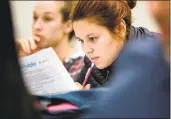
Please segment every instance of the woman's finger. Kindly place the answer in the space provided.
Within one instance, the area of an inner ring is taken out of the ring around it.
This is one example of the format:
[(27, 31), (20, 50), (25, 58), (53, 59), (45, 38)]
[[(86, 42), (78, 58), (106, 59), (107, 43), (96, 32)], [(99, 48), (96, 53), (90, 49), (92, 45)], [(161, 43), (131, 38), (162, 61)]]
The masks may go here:
[(29, 54), (31, 53), (30, 45), (28, 40), (24, 40), (23, 45), (24, 43), (24, 51)]
[(32, 39), (34, 38), (31, 38), (27, 41), (29, 41), (29, 43), (31, 50), (35, 50), (37, 47), (37, 46), (34, 40)]
[(87, 90), (91, 88), (91, 86), (92, 85), (88, 84), (83, 88)]
[(75, 85), (79, 88), (77, 89), (82, 90), (83, 88), (83, 87), (80, 83), (76, 82), (75, 81)]
[(41, 40), (40, 37), (33, 35), (32, 37), (34, 41), (39, 42)]
[(24, 40), (20, 42), (20, 49), (19, 50), (21, 51), (18, 51), (22, 53), (23, 52), (27, 54), (29, 53), (29, 48), (27, 47), (29, 47), (26, 42), (28, 41), (24, 41)]

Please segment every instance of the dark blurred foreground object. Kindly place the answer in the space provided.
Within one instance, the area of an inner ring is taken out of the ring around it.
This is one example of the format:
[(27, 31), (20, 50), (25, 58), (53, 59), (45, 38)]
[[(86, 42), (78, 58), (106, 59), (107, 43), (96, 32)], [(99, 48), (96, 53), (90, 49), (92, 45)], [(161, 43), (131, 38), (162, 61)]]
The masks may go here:
[(38, 112), (33, 108), (32, 103), (32, 98), (28, 93), (25, 87), (22, 79), (15, 49), (14, 38), (12, 23), (12, 19), (10, 9), (10, 5), (9, 1), (5, 1), (0, 4), (4, 7), (1, 8), (1, 14), (2, 16), (0, 20), (1, 30), (0, 29), (1, 37), (0, 52), (1, 56), (0, 61), (1, 62), (0, 67), (0, 95), (1, 93), (0, 102), (0, 119), (38, 119), (40, 118)]

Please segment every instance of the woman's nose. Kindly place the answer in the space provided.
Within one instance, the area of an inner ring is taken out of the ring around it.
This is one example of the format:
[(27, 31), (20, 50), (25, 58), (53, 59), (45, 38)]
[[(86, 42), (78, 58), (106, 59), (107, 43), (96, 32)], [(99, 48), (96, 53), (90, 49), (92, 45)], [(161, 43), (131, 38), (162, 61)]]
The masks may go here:
[(84, 45), (83, 49), (86, 54), (90, 54), (93, 53), (94, 49), (90, 44), (84, 43)]
[(41, 30), (42, 28), (42, 24), (40, 20), (39, 20), (33, 24), (33, 29), (36, 30)]

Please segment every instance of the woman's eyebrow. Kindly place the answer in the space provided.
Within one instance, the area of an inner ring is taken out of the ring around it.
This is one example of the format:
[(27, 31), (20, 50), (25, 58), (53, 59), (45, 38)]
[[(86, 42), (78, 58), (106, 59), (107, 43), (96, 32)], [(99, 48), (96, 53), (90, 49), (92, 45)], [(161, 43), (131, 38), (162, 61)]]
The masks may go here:
[(82, 40), (84, 40), (78, 37), (76, 37), (76, 39)]
[(44, 12), (44, 14), (50, 14), (55, 15), (55, 14), (49, 11), (45, 11), (47, 12)]
[(87, 36), (88, 37), (94, 34), (95, 33), (91, 33), (85, 36)]
[[(87, 35), (86, 36), (86, 37), (90, 37), (90, 36), (95, 34), (96, 33), (91, 33)], [(82, 40), (84, 40), (78, 37), (76, 37), (77, 39)]]

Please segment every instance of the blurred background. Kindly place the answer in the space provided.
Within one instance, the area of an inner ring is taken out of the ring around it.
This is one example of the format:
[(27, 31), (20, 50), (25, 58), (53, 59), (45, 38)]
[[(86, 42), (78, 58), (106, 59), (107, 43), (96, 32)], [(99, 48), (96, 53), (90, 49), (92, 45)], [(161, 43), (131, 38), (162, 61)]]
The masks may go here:
[[(36, 2), (37, 1), (10, 1), (11, 5), (12, 14), (14, 23), (15, 37), (17, 39), (23, 39), (27, 38), (31, 36), (31, 31), (32, 17), (32, 13), (34, 6)], [(133, 25), (135, 26), (139, 26), (148, 28), (148, 29), (153, 31), (160, 32), (157, 25), (152, 17), (152, 15), (151, 17), (147, 8), (147, 4), (146, 1), (137, 1), (137, 5), (136, 6), (133, 10)], [(81, 49), (78, 44), (76, 50), (81, 50)], [(72, 44), (71, 42), (71, 45), (75, 43), (75, 41), (74, 40)]]

